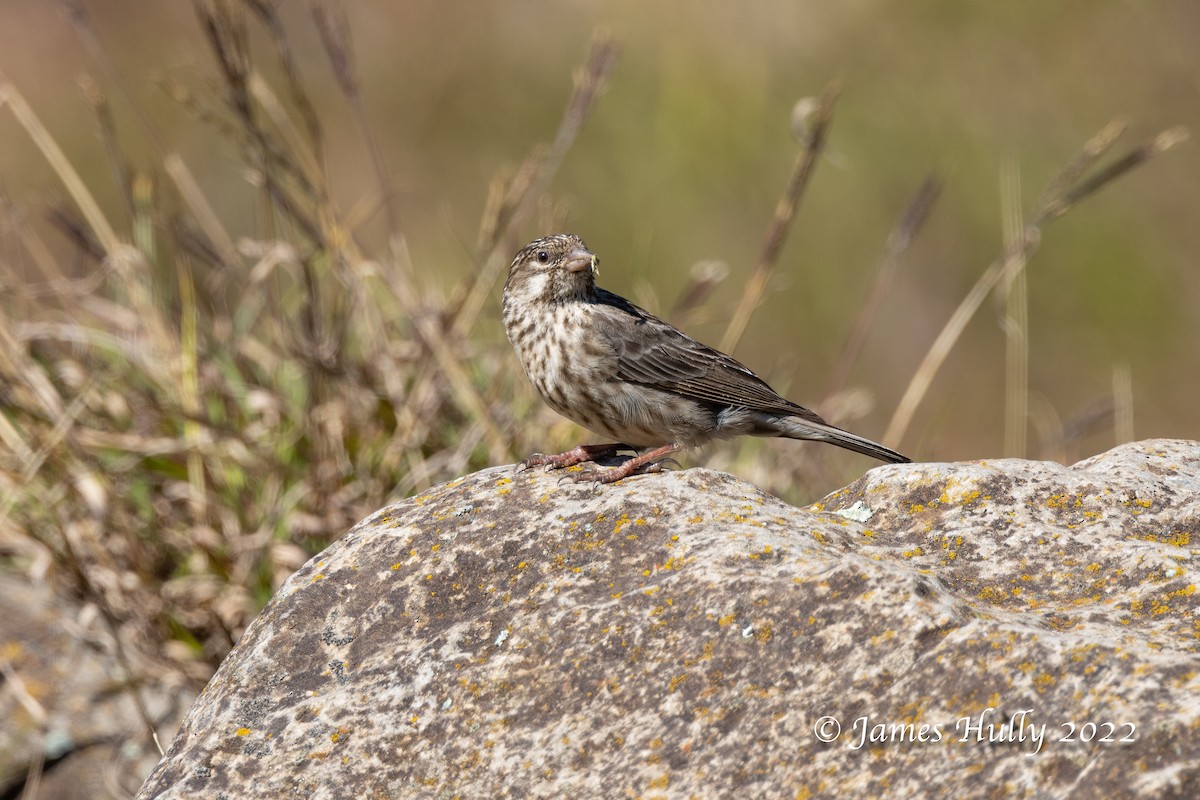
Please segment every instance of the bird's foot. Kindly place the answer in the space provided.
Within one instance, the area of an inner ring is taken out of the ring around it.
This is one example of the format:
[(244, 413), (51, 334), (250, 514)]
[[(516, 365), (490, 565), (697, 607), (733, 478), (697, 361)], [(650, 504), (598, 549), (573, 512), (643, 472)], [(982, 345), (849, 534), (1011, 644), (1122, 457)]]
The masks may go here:
[(569, 476), (577, 483), (588, 482), (599, 484), (612, 483), (633, 475), (650, 474), (661, 472), (666, 464), (680, 465), (675, 460), (666, 457), (680, 449), (680, 445), (668, 444), (634, 457), (618, 465), (607, 467), (596, 466)]
[(564, 479), (570, 479), (577, 483), (583, 483), (606, 484), (615, 482), (634, 475), (652, 474), (662, 472), (662, 464), (654, 463), (630, 467), (634, 459), (630, 460), (622, 464), (608, 467), (593, 467), (565, 476)]
[(624, 446), (619, 444), (601, 444), (597, 445), (581, 445), (560, 454), (545, 454), (535, 453), (517, 465), (517, 472), (537, 466), (545, 466), (547, 470), (560, 469), (578, 464), (592, 461), (614, 455)]

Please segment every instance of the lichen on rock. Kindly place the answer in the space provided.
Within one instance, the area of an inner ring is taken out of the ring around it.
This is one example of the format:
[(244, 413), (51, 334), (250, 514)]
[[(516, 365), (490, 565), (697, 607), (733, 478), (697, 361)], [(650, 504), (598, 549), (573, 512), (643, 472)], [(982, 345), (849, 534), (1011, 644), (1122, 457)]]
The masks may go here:
[(729, 475), (698, 469), (632, 478), (596, 491), (540, 472), (495, 467), (432, 489), (367, 518), (289, 578), (215, 675), (138, 797), (249, 796), (264, 797), (609, 797), (1006, 796), (1187, 797), (1200, 792), (1198, 565), (1200, 542), (1200, 443), (1158, 440), (1126, 445), (1069, 467), (1019, 460), (882, 466), (809, 508), (792, 507)]

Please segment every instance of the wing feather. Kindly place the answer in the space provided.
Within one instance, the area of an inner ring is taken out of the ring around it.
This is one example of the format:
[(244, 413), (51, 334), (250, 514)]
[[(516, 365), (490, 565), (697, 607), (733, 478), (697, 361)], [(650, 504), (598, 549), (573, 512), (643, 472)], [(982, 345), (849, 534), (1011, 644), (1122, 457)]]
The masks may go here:
[(610, 292), (598, 288), (597, 301), (611, 312), (598, 315), (603, 322), (597, 331), (617, 353), (618, 365), (615, 377), (717, 405), (746, 408), (766, 413), (797, 416), (816, 422), (823, 422), (818, 415), (784, 398), (737, 360), (695, 340), (641, 308)]

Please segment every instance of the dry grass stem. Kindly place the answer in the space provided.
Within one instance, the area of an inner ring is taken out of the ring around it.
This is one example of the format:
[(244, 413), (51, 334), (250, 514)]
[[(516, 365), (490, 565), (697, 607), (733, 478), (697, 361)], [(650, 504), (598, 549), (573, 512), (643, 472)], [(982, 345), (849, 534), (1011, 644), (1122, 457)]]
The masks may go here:
[(8, 106), (26, 133), (39, 149), (86, 219), (91, 230), (98, 239), (105, 253), (110, 257), (120, 248), (120, 240), (91, 193), (65, 154), (17, 89), (9, 80), (4, 72), (0, 69), (0, 107)]
[(873, 327), (883, 300), (887, 296), (903, 257), (916, 234), (924, 224), (942, 190), (942, 182), (933, 176), (925, 179), (887, 239), (883, 256), (878, 267), (867, 299), (861, 307), (845, 343), (837, 359), (824, 393), (823, 407), (827, 406), (834, 396), (842, 392)]
[(1004, 308), (1001, 317), (1001, 327), (1005, 337), (1006, 360), (1005, 367), (1005, 398), (1004, 455), (1008, 457), (1025, 457), (1027, 448), (1029, 329), (1025, 250), (1018, 246), (1022, 231), (1023, 214), (1021, 209), (1019, 168), (1015, 161), (1008, 160), (1001, 172), (1001, 202), (1005, 249), (1013, 257), (1005, 267), (1000, 289), (1003, 296)]
[(840, 81), (834, 81), (826, 89), (804, 122), (808, 127), (801, 132), (802, 147), (796, 158), (788, 183), (778, 202), (772, 219), (769, 224), (759, 256), (719, 345), (720, 350), (731, 353), (736, 349), (753, 313), (761, 301), (772, 274), (801, 198), (821, 154), (840, 88)]
[(473, 272), (475, 276), (463, 298), (451, 300), (451, 330), (454, 338), (466, 337), (480, 316), (480, 312), (493, 293), (497, 281), (517, 246), (510, 236), (521, 229), (546, 191), (607, 83), (621, 51), (621, 44), (605, 31), (596, 31), (583, 65), (575, 74), (572, 91), (553, 141), (548, 148), (537, 147), (508, 186), (519, 190), (508, 198), (492, 219), (485, 218), (482, 228), (492, 231), (484, 243), (482, 255)]
[(240, 261), (235, 244), (221, 223), (217, 214), (202, 192), (191, 171), (178, 154), (172, 153), (166, 156), (163, 162), (164, 169), (191, 213), (193, 221), (198, 224), (211, 245), (215, 247), (221, 262), (228, 266), (236, 265)]
[(886, 430), (883, 442), (896, 447), (906, 433), (917, 408), (926, 394), (934, 378), (970, 320), (1008, 271), (1014, 271), (1036, 251), (1041, 238), (1041, 227), (1047, 222), (1064, 214), (1087, 197), (1130, 170), (1187, 139), (1187, 129), (1173, 128), (1165, 131), (1089, 177), (1071, 185), (1070, 179), (1084, 172), (1110, 149), (1125, 127), (1118, 121), (1103, 129), (1087, 143), (1079, 155), (1049, 183), (1033, 214), (1026, 222), (1018, 239), (986, 269), (947, 321), (912, 378)]
[(1122, 363), (1113, 366), (1112, 383), (1114, 430), (1116, 445), (1135, 441), (1134, 424), (1134, 405), (1132, 372), (1130, 366), (1126, 363)]
[(350, 105), (361, 138), (366, 146), (376, 177), (386, 216), (387, 227), (390, 235), (395, 237), (399, 232), (399, 221), (390, 180), (377, 142), (368, 123), (354, 64), (354, 59), (348, 21), (341, 3), (334, 0), (312, 0), (311, 5), (312, 14), (322, 43), (339, 84)]

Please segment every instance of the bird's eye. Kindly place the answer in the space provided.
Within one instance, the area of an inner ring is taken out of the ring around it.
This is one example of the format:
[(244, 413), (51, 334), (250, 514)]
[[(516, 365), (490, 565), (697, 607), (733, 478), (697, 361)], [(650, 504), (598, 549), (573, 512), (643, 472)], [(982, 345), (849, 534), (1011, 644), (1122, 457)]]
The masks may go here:
[(540, 263), (547, 263), (549, 260), (549, 255), (547, 251), (543, 250), (539, 250), (536, 255), (537, 259)]

